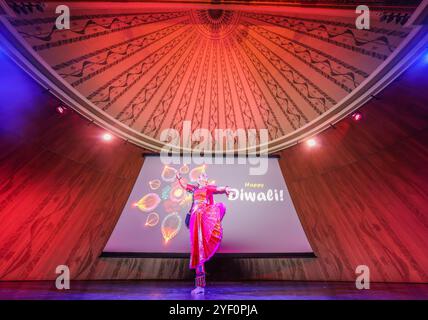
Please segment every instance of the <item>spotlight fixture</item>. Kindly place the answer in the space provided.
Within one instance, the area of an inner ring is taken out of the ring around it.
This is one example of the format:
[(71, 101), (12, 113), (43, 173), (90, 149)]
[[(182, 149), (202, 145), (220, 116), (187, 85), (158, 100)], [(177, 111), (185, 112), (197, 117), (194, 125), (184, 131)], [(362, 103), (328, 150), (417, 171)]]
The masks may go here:
[(426, 51), (423, 55), (422, 57), (422, 61), (426, 63), (428, 63), (428, 51)]
[(351, 116), (354, 121), (358, 121), (362, 119), (362, 114), (360, 112), (356, 112), (351, 115)]
[(113, 138), (113, 136), (109, 133), (105, 133), (102, 135), (102, 139), (105, 141), (107, 141), (107, 142), (112, 140)]
[(316, 140), (313, 138), (311, 138), (306, 141), (307, 146), (311, 147), (311, 148), (316, 146), (317, 144)]
[(67, 108), (62, 105), (60, 105), (56, 107), (56, 111), (60, 114), (63, 115), (67, 112)]

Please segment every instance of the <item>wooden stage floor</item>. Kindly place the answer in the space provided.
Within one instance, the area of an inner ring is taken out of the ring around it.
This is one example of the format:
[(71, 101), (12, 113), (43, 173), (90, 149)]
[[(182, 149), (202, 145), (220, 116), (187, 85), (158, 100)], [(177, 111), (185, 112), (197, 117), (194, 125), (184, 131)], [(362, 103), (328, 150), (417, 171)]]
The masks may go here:
[[(398, 284), (372, 283), (370, 290), (357, 290), (354, 283), (344, 282), (327, 282), (250, 281), (246, 282), (214, 282), (208, 283), (205, 295), (196, 299), (215, 300), (355, 300), (378, 300), (428, 300), (428, 284)], [(8, 299), (15, 300), (25, 299), (34, 300), (175, 300), (186, 300), (195, 299), (189, 294), (193, 284), (188, 281), (72, 281), (70, 290), (61, 291), (56, 289), (54, 281), (38, 281), (10, 282), (0, 281), (0, 300)]]

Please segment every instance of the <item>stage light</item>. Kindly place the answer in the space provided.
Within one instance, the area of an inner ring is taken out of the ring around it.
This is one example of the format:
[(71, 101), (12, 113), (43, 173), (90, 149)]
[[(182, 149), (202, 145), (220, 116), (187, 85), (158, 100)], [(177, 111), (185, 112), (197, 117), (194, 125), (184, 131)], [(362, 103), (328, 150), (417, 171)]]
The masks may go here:
[(360, 112), (356, 112), (351, 115), (351, 116), (354, 121), (358, 121), (362, 119), (362, 114)]
[(60, 105), (56, 107), (56, 111), (60, 114), (63, 115), (67, 112), (67, 108), (61, 105)]
[(107, 142), (112, 140), (113, 138), (113, 136), (109, 133), (105, 133), (102, 135), (102, 139)]
[(317, 144), (316, 140), (313, 138), (311, 138), (306, 141), (307, 146), (311, 147), (311, 148), (316, 146)]
[(426, 52), (423, 56), (423, 58), (422, 58), (425, 63), (428, 63), (428, 52)]

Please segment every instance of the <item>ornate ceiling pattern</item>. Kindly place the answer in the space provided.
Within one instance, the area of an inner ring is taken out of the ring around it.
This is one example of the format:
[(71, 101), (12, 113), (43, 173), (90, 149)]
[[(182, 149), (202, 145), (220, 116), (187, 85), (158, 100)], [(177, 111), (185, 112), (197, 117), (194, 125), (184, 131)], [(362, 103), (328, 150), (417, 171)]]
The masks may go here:
[[(356, 30), (354, 10), (315, 9), (311, 8), (268, 10), (256, 7), (251, 10), (236, 10), (209, 8), (145, 5), (101, 7), (90, 3), (68, 3), (71, 10), (71, 29), (59, 31), (55, 26), (55, 3), (45, 3), (42, 9), (7, 17), (11, 27), (37, 58), (47, 64), (47, 69), (99, 110), (101, 114), (127, 126), (142, 136), (158, 140), (163, 129), (174, 128), (181, 132), (183, 120), (191, 120), (193, 129), (206, 128), (213, 132), (216, 128), (268, 129), (270, 140), (280, 139), (312, 122), (333, 108), (370, 76), (372, 72), (386, 60), (410, 33), (411, 29), (403, 26), (399, 19), (385, 19), (387, 12), (379, 11), (372, 13), (370, 30)], [(404, 8), (398, 14), (409, 14), (409, 10)]]

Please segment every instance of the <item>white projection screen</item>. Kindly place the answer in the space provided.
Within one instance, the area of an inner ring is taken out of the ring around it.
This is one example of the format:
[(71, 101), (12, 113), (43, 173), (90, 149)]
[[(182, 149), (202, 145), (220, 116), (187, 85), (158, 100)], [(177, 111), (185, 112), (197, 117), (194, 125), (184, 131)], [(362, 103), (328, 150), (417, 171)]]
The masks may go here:
[(127, 256), (156, 257), (188, 257), (190, 248), (189, 232), (185, 224), (185, 217), (191, 205), (192, 196), (181, 188), (174, 177), (178, 170), (184, 179), (193, 184), (203, 169), (207, 173), (209, 181), (218, 186), (229, 186), (237, 192), (230, 198), (223, 194), (215, 195), (215, 202), (223, 202), (227, 208), (223, 221), (223, 239), (217, 255), (222, 256), (255, 257), (281, 257), (314, 256), (288, 192), (277, 158), (273, 157), (264, 158), (268, 165), (266, 174), (260, 175), (249, 175), (250, 164), (238, 164), (236, 157), (233, 164), (212, 164), (198, 165), (192, 164), (164, 165), (159, 156), (146, 156), (142, 167), (128, 200), (118, 221), (103, 251), (103, 257)]

